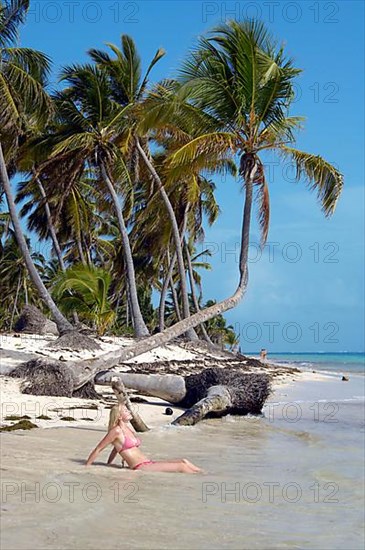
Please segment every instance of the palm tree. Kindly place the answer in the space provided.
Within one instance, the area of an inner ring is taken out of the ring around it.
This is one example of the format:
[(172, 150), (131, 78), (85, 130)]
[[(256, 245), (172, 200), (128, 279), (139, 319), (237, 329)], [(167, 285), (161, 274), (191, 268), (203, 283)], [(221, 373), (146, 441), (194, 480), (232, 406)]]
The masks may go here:
[[(232, 296), (193, 315), (127, 349), (113, 351), (84, 365), (88, 370), (87, 379), (98, 370), (132, 358), (163, 344), (204, 322), (235, 306), (243, 296), (248, 282), (247, 260), (253, 193), (255, 185), (258, 191), (259, 211), (263, 242), (267, 236), (269, 197), (260, 152), (271, 149), (283, 155), (292, 157), (297, 167), (297, 179), (305, 176), (311, 189), (315, 189), (326, 216), (333, 213), (343, 185), (343, 178), (337, 169), (320, 157), (301, 152), (287, 145), (294, 142), (293, 130), (299, 128), (300, 118), (287, 116), (293, 94), (293, 81), (299, 71), (293, 67), (290, 61), (285, 60), (283, 49), (278, 50), (261, 24), (253, 22), (231, 23), (218, 27), (207, 39), (202, 39), (199, 47), (185, 65), (182, 78), (184, 84), (182, 88), (187, 106), (185, 112), (202, 113), (198, 121), (195, 137), (170, 155), (166, 162), (169, 177), (177, 179), (188, 170), (213, 169), (218, 149), (223, 155), (239, 153), (240, 169), (245, 191), (238, 287)], [(163, 119), (164, 112), (160, 110)]]
[(77, 66), (63, 69), (62, 80), (67, 82), (69, 86), (55, 96), (59, 120), (59, 130), (47, 140), (54, 145), (50, 157), (56, 161), (69, 154), (83, 162), (86, 168), (96, 169), (99, 182), (103, 182), (107, 189), (118, 223), (123, 243), (123, 251), (135, 333), (136, 337), (147, 336), (149, 332), (141, 314), (136, 287), (134, 265), (128, 234), (122, 208), (120, 204), (120, 195), (130, 184), (129, 175), (125, 165), (121, 149), (122, 141), (121, 136), (125, 130), (125, 113), (129, 106), (123, 107), (110, 99), (111, 92), (109, 83), (104, 71), (92, 65)]
[[(181, 283), (183, 318), (189, 317), (190, 313), (183, 253), (179, 228), (175, 213), (168, 194), (158, 173), (155, 168), (152, 156), (149, 150), (145, 133), (139, 131), (139, 126), (144, 115), (143, 104), (146, 94), (149, 74), (153, 67), (163, 56), (165, 52), (161, 48), (157, 51), (142, 79), (141, 60), (133, 41), (128, 35), (121, 35), (121, 50), (112, 44), (108, 45), (116, 57), (112, 58), (107, 52), (92, 49), (89, 53), (94, 61), (108, 74), (111, 84), (113, 99), (121, 105), (132, 107), (128, 110), (129, 121), (125, 147), (129, 152), (130, 164), (134, 169), (135, 178), (139, 179), (141, 164), (145, 165), (154, 184), (158, 189), (166, 209), (171, 225)], [(188, 334), (189, 339), (197, 339), (194, 329), (189, 329)]]
[(60, 312), (42, 281), (33, 262), (18, 218), (8, 174), (7, 166), (14, 166), (14, 153), (17, 149), (19, 139), (25, 130), (25, 116), (43, 117), (48, 116), (50, 103), (44, 87), (50, 66), (49, 59), (42, 53), (26, 48), (16, 47), (18, 26), (24, 22), (29, 5), (29, 0), (12, 0), (6, 3), (2, 0), (0, 4), (0, 110), (1, 114), (0, 145), (0, 183), (5, 193), (12, 222), (17, 241), (30, 276), (41, 298), (50, 310), (53, 317), (56, 322), (60, 333), (72, 330), (72, 326)]

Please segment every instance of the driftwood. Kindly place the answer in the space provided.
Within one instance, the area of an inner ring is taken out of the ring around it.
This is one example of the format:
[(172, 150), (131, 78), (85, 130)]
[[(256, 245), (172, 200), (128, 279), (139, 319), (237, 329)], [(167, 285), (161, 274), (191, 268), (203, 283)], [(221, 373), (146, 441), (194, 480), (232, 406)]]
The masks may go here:
[(117, 381), (113, 381), (111, 385), (119, 403), (125, 405), (131, 413), (132, 417), (131, 423), (134, 429), (138, 432), (144, 432), (149, 431), (148, 427), (140, 416), (136, 409), (132, 404), (129, 398), (123, 383), (120, 379)]
[(271, 391), (269, 377), (265, 374), (244, 374), (240, 371), (217, 368), (208, 368), (199, 373), (187, 376), (173, 375), (150, 375), (123, 373), (118, 374), (107, 372), (99, 373), (95, 378), (95, 383), (108, 386), (116, 376), (120, 379), (127, 388), (132, 388), (143, 394), (161, 398), (172, 403), (189, 409), (172, 423), (176, 425), (193, 425), (208, 416), (222, 416), (228, 414), (244, 415), (249, 414), (260, 414), (263, 406)]
[(137, 390), (140, 393), (154, 397), (158, 397), (171, 403), (180, 403), (186, 395), (186, 387), (184, 377), (172, 374), (155, 375), (151, 375), (127, 373), (117, 373), (109, 371), (105, 371), (97, 374), (94, 380), (96, 384), (109, 386), (117, 379), (121, 380), (126, 388)]
[(215, 413), (219, 415), (219, 413), (223, 414), (229, 411), (233, 407), (230, 390), (225, 386), (220, 385), (218, 386), (213, 386), (208, 389), (206, 396), (195, 404), (173, 422), (176, 425), (193, 425), (195, 424), (204, 418), (209, 414)]

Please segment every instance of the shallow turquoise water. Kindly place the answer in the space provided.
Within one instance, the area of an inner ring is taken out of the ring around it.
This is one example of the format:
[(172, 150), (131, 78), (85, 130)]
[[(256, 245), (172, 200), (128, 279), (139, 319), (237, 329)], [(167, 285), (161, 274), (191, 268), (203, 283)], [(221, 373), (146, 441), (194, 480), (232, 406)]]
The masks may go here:
[(365, 374), (365, 357), (364, 353), (343, 352), (339, 353), (274, 353), (268, 355), (268, 360), (271, 361), (283, 364), (293, 364), (299, 368), (322, 371), (344, 373), (354, 373)]

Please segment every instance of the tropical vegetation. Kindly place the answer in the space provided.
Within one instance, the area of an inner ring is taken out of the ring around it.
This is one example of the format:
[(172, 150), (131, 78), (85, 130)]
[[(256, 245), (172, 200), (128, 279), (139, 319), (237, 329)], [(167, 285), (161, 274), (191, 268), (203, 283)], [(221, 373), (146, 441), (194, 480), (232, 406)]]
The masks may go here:
[[(221, 314), (240, 303), (248, 284), (248, 250), (253, 209), (257, 211), (263, 246), (269, 232), (270, 202), (263, 155), (269, 150), (294, 163), (298, 180), (305, 181), (316, 194), (325, 216), (333, 214), (344, 183), (341, 173), (321, 156), (295, 149), (296, 134), (304, 119), (290, 114), (296, 79), (300, 72), (259, 21), (230, 22), (220, 25), (201, 39), (176, 72), (176, 79), (152, 82), (153, 69), (166, 52), (157, 50), (144, 75), (138, 48), (130, 36), (122, 35), (119, 47), (108, 43), (105, 50), (90, 49), (87, 63), (63, 67), (58, 91), (49, 91), (50, 59), (46, 54), (17, 45), (18, 32), (29, 8), (29, 0), (0, 0), (0, 330), (11, 330), (24, 305), (30, 302), (50, 313), (62, 334), (74, 329), (75, 320), (86, 323), (101, 335), (107, 332), (145, 337), (160, 332), (159, 344), (181, 334), (234, 348), (239, 341)], [(205, 228), (219, 220), (215, 178), (224, 172), (236, 177), (244, 191), (241, 247), (237, 288), (231, 296), (218, 303), (211, 297), (203, 299), (202, 269), (211, 269), (196, 251), (203, 241)], [(32, 250), (42, 245), (42, 253)]]

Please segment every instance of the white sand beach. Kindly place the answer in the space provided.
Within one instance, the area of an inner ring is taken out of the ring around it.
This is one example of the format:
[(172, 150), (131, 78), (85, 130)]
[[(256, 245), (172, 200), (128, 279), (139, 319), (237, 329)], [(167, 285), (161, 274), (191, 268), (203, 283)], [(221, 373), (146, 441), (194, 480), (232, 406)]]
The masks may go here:
[[(110, 388), (103, 386), (96, 386), (96, 390), (105, 397), (99, 401), (62, 397), (37, 396), (22, 394), (20, 388), (21, 380), (6, 376), (13, 368), (34, 357), (45, 357), (75, 362), (97, 356), (120, 347), (131, 345), (131, 339), (121, 337), (115, 338), (105, 337), (100, 342), (101, 350), (97, 352), (84, 351), (80, 352), (69, 350), (55, 350), (46, 346), (57, 338), (53, 336), (27, 335), (0, 335), (0, 388), (2, 405), (0, 415), (0, 425), (11, 425), (15, 421), (7, 421), (5, 417), (14, 415), (21, 416), (29, 416), (32, 422), (43, 428), (65, 427), (66, 421), (60, 419), (64, 417), (72, 417), (72, 427), (83, 426), (92, 420), (94, 426), (106, 426), (110, 403), (104, 400), (114, 396), (113, 392)], [(150, 364), (160, 361), (173, 361), (177, 363), (185, 361), (196, 361), (198, 370), (204, 367), (201, 353), (187, 350), (176, 344), (170, 344), (161, 348), (157, 348), (113, 369), (117, 372), (128, 371), (127, 364), (136, 365)], [(159, 399), (143, 396), (149, 403), (135, 403), (133, 407), (138, 407), (138, 410), (149, 426), (161, 426), (177, 417), (181, 412), (176, 412), (175, 416), (169, 418), (161, 414), (162, 406), (169, 406)], [(298, 376), (312, 380), (323, 379), (319, 373), (293, 373), (291, 368), (282, 367), (277, 369), (280, 374), (275, 379), (274, 387), (292, 383)], [(268, 366), (261, 371), (273, 372), (277, 368)], [(36, 418), (40, 416), (49, 416), (48, 420)]]
[[(105, 398), (98, 401), (63, 397), (37, 396), (22, 394), (20, 388), (22, 380), (6, 376), (12, 369), (28, 360), (41, 357), (76, 362), (95, 357), (107, 352), (130, 345), (133, 341), (129, 338), (117, 337), (105, 337), (99, 340), (101, 351), (90, 351), (56, 350), (47, 346), (56, 340), (56, 336), (46, 335), (14, 334), (0, 334), (0, 392), (1, 398), (0, 425), (12, 425), (15, 421), (7, 421), (6, 417), (11, 415), (28, 416), (41, 428), (58, 427), (65, 427), (65, 422), (60, 417), (72, 417), (72, 427), (83, 426), (92, 419), (93, 426), (106, 426), (110, 403), (106, 401), (114, 395), (110, 388), (96, 385), (96, 390)], [(196, 361), (198, 371), (204, 367), (204, 359), (217, 356), (219, 360), (219, 353), (191, 351), (176, 344), (170, 344), (138, 356), (113, 369), (117, 372), (129, 371), (127, 364), (144, 366), (163, 361), (173, 361), (177, 365), (185, 361)], [(323, 380), (327, 378), (319, 373), (295, 372), (289, 367), (279, 367), (269, 364), (261, 369), (252, 369), (256, 372), (267, 372), (275, 375), (273, 388), (292, 384), (299, 376), (301, 380)], [(166, 416), (161, 415), (162, 405), (169, 406), (159, 399), (143, 396), (149, 404), (142, 403), (134, 404), (150, 426), (162, 426), (166, 421)], [(49, 420), (38, 419), (39, 416), (49, 416)], [(169, 421), (177, 417), (180, 412), (175, 414)]]

